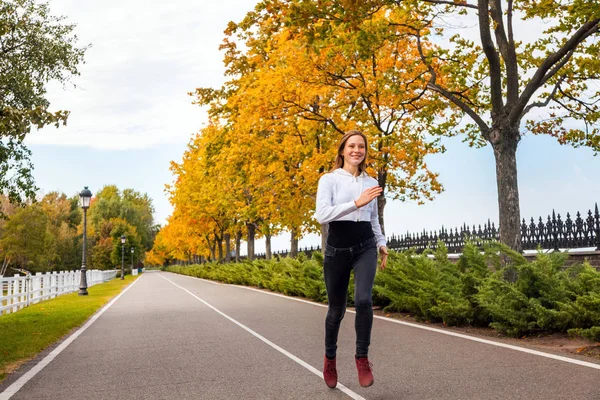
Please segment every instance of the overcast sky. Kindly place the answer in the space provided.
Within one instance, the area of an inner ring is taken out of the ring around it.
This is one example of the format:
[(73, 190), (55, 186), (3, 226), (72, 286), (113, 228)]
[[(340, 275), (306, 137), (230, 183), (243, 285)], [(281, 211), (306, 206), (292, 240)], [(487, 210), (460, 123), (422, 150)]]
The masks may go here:
[[(81, 76), (74, 79), (77, 88), (50, 85), (49, 96), (52, 109), (66, 109), (71, 111), (67, 127), (45, 129), (31, 134), (25, 141), (33, 152), (36, 182), (42, 193), (56, 190), (72, 195), (87, 185), (94, 192), (107, 184), (116, 184), (120, 189), (133, 188), (150, 196), (154, 202), (156, 223), (164, 224), (172, 209), (164, 193), (164, 185), (171, 182), (170, 161), (180, 161), (190, 137), (199, 130), (207, 119), (205, 110), (191, 104), (192, 98), (186, 94), (198, 87), (220, 87), (224, 80), (222, 54), (218, 49), (223, 37), (223, 31), (230, 20), (239, 21), (255, 4), (254, 0), (193, 1), (119, 0), (90, 1), (72, 0), (51, 0), (52, 14), (66, 16), (68, 22), (77, 24), (76, 32), (82, 45), (91, 44), (80, 70)], [(428, 166), (439, 174), (446, 191), (434, 201), (422, 206), (389, 201), (385, 214), (387, 234), (437, 229), (441, 226), (451, 227), (484, 223), (488, 218), (497, 223), (498, 211), (495, 180), (495, 167), (491, 148), (469, 149), (458, 139), (447, 139), (447, 153), (429, 158)], [(562, 214), (587, 211), (600, 201), (600, 159), (589, 150), (560, 146), (551, 138), (525, 136), (517, 150), (522, 217), (547, 216), (553, 209)], [(273, 240), (274, 250), (289, 248), (287, 236)], [(320, 241), (317, 235), (309, 235), (301, 240), (301, 246), (317, 245)], [(256, 251), (264, 251), (264, 245), (261, 240)]]

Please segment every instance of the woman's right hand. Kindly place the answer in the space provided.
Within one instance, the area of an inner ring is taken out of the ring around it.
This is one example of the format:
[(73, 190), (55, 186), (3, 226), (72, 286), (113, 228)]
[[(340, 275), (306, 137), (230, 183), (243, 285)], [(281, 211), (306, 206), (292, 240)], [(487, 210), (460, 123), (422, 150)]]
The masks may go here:
[(383, 189), (379, 186), (374, 186), (367, 189), (361, 194), (359, 198), (354, 201), (357, 208), (360, 208), (366, 205), (376, 198), (382, 193)]

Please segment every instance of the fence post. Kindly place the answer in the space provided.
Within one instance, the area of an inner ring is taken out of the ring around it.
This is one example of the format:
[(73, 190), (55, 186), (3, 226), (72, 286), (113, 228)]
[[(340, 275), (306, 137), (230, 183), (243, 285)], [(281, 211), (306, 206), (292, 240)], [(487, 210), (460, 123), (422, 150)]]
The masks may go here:
[(557, 221), (554, 209), (552, 215), (552, 219), (551, 226), (552, 232), (551, 232), (553, 239), (554, 248), (552, 249), (555, 251), (559, 251), (558, 242), (558, 230)]
[(597, 246), (596, 251), (600, 251), (600, 213), (598, 208), (598, 204), (596, 202), (595, 207), (595, 224), (596, 242)]
[(41, 289), (40, 293), (41, 297), (40, 300), (42, 301), (46, 299), (47, 294), (48, 280), (47, 273), (42, 273), (41, 280)]
[(43, 294), (41, 290), (42, 288), (42, 283), (43, 277), (41, 272), (37, 272), (34, 278), (35, 280), (35, 284), (36, 294), (34, 294), (34, 299), (36, 299), (36, 300), (43, 296), (41, 295)]
[(66, 273), (65, 271), (61, 271), (59, 272), (60, 280), (60, 293), (61, 295), (66, 293), (66, 286), (67, 282), (66, 277)]
[(53, 271), (52, 273), (54, 284), (53, 286), (54, 290), (54, 294), (53, 298), (55, 298), (59, 296), (59, 276), (57, 271)]
[(29, 307), (31, 303), (31, 283), (32, 285), (31, 278), (31, 274), (29, 273), (27, 273), (25, 281), (26, 289), (26, 305)]
[(12, 311), (13, 313), (18, 311), (18, 302), (20, 302), (20, 300), (18, 296), (20, 292), (19, 289), (19, 282), (18, 278), (21, 276), (19, 274), (15, 274), (14, 277), (15, 278), (12, 282), (12, 287), (13, 285), (12, 292), (14, 297), (12, 297), (12, 302), (13, 306)]
[[(13, 303), (13, 299), (12, 297), (13, 293), (13, 289), (12, 284), (13, 286), (13, 281), (9, 281), (11, 280), (7, 281), (7, 306), (11, 305)], [(10, 313), (11, 311), (8, 307), (6, 311), (8, 313)]]

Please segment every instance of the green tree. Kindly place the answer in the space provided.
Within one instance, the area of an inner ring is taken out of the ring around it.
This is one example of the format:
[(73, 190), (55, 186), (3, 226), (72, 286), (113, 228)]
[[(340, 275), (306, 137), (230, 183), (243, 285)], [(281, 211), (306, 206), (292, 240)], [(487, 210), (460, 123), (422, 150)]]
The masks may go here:
[(151, 198), (146, 194), (142, 194), (132, 189), (126, 189), (122, 192), (114, 185), (106, 185), (96, 195), (92, 203), (88, 212), (89, 221), (92, 227), (99, 229), (103, 221), (108, 221), (115, 218), (119, 218), (123, 219), (135, 227), (136, 234), (141, 245), (147, 250), (152, 249), (152, 242), (155, 234), (153, 228), (154, 224), (153, 219), (153, 215), (154, 209)]
[(113, 263), (111, 259), (111, 255), (113, 248), (113, 241), (112, 237), (103, 237), (95, 239), (95, 243), (93, 247), (91, 247), (90, 253), (90, 267), (94, 269), (98, 269), (105, 270), (112, 269), (116, 267)]
[(63, 110), (52, 112), (48, 110), (50, 105), (46, 97), (46, 85), (53, 80), (66, 84), (72, 76), (79, 74), (77, 67), (82, 61), (87, 47), (76, 47), (77, 38), (73, 33), (75, 25), (64, 23), (64, 18), (51, 15), (48, 4), (31, 0), (0, 0), (0, 192), (5, 192), (12, 201), (22, 201), (23, 197), (34, 198), (35, 188), (32, 172), (33, 167), (29, 158), (30, 152), (23, 142), (32, 127), (40, 128), (52, 124), (59, 126), (66, 123), (69, 112)]
[(121, 217), (135, 227), (140, 239), (142, 246), (147, 250), (151, 250), (154, 235), (153, 231), (154, 225), (153, 215), (154, 211), (151, 198), (146, 194), (142, 194), (132, 189), (124, 189), (122, 193), (121, 208)]
[(42, 208), (38, 204), (34, 204), (25, 207), (19, 208), (11, 218), (7, 221), (0, 237), (0, 250), (11, 260), (11, 264), (32, 272), (42, 272), (51, 270), (51, 265), (52, 256), (49, 256), (52, 243), (52, 238), (47, 231), (48, 217)]
[[(2, 237), (4, 229), (8, 217), (16, 212), (17, 205), (10, 202), (8, 197), (0, 193), (0, 238)], [(0, 276), (5, 275), (7, 270), (10, 263), (10, 259), (6, 253), (3, 253), (1, 247), (0, 252), (2, 252), (0, 255)]]
[(121, 213), (120, 209), (121, 207), (121, 198), (120, 193), (116, 185), (106, 185), (99, 191), (95, 195), (88, 211), (88, 222), (94, 227), (99, 228), (102, 221), (107, 221), (111, 219), (119, 217)]
[[(141, 244), (139, 235), (137, 233), (135, 226), (129, 224), (126, 220), (117, 218), (110, 221), (114, 227), (111, 232), (112, 242), (113, 244), (111, 254), (111, 260), (114, 266), (120, 266), (123, 260), (126, 267), (131, 265), (131, 248), (135, 249), (133, 255), (135, 260), (139, 261), (143, 256), (145, 250)], [(125, 235), (126, 241), (123, 246), (120, 239), (122, 235)]]
[(64, 194), (56, 192), (50, 192), (41, 199), (39, 204), (46, 214), (48, 218), (47, 231), (50, 238), (51, 238), (47, 255), (54, 270), (72, 270), (80, 267), (81, 261), (81, 247), (82, 235), (78, 234), (76, 222), (81, 219), (81, 209), (77, 207), (73, 210), (73, 201)]

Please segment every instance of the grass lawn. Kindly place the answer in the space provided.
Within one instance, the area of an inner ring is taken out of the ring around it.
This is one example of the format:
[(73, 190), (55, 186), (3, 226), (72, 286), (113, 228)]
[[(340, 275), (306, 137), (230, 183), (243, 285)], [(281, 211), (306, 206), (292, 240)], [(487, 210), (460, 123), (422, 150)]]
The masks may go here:
[(88, 288), (89, 296), (79, 296), (77, 292), (68, 294), (27, 307), (15, 313), (0, 316), (0, 382), (5, 379), (7, 375), (70, 332), (74, 328), (80, 326), (102, 307), (140, 276), (126, 275), (123, 281), (117, 278), (103, 284), (99, 284)]

